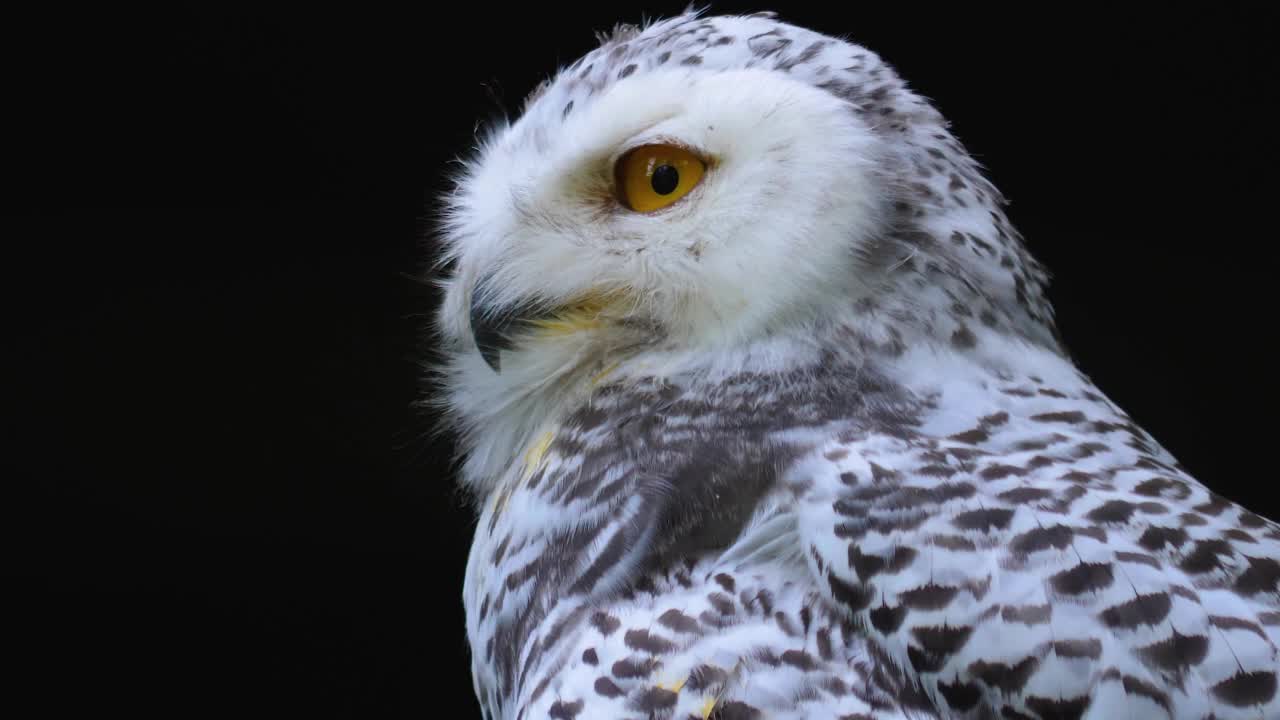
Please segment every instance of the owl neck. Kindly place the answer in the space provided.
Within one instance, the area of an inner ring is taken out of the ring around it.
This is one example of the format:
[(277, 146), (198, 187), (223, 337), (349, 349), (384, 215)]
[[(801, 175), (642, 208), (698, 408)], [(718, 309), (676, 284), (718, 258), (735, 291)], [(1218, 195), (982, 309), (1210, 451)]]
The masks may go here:
[(480, 500), (518, 475), (521, 457), (567, 418), (590, 407), (599, 395), (662, 386), (686, 389), (700, 385), (713, 397), (719, 387), (749, 378), (763, 387), (814, 383), (815, 390), (829, 395), (832, 368), (880, 378), (902, 399), (923, 398), (934, 392), (939, 378), (958, 375), (1000, 377), (1049, 364), (1069, 368), (1056, 345), (1041, 332), (1019, 332), (1013, 313), (920, 304), (918, 287), (910, 297), (887, 289), (877, 301), (861, 300), (821, 318), (739, 344), (692, 348), (665, 341), (634, 328), (602, 330), (534, 349), (496, 374), (475, 357), (459, 357), (454, 366), (452, 409), (465, 429), (463, 481)]

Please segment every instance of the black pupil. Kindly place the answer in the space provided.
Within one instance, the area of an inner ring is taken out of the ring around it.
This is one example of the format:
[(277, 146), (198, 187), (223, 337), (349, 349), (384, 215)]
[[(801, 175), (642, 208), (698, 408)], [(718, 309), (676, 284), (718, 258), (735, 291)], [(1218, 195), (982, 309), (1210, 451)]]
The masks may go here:
[(668, 165), (661, 165), (654, 170), (651, 179), (651, 185), (654, 191), (660, 195), (667, 195), (675, 191), (679, 183), (679, 174), (675, 167)]

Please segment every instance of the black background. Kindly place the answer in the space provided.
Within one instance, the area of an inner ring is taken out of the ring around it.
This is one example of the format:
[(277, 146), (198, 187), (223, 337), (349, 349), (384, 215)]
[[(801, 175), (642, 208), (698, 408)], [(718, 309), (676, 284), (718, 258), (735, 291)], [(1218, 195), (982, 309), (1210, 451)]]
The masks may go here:
[[(474, 715), (460, 594), (472, 514), (452, 482), (448, 439), (431, 439), (432, 420), (416, 408), (433, 290), (417, 280), (432, 255), (431, 200), (445, 188), (451, 159), (469, 150), (476, 123), (512, 110), (540, 78), (594, 46), (593, 31), (682, 10), (676, 2), (624, 9), (474, 4), (433, 10), (420, 2), (414, 11), (235, 13), (181, 8), (149, 13), (58, 11), (4, 21), (3, 276), (6, 372), (4, 479), (19, 497), (5, 504), (7, 613), (5, 649), (19, 664), (4, 705), (32, 702), (48, 717), (75, 706), (173, 718), (228, 711), (236, 716), (429, 717), (443, 707)], [(1052, 292), (1063, 332), (1083, 369), (1213, 489), (1276, 517), (1272, 360), (1276, 180), (1274, 15), (1259, 11), (1084, 8), (1047, 11), (941, 11), (914, 4), (792, 5), (782, 17), (831, 34), (845, 34), (879, 52), (939, 107), (1011, 200), (1010, 216), (1058, 278)], [(718, 2), (716, 11), (769, 9)]]

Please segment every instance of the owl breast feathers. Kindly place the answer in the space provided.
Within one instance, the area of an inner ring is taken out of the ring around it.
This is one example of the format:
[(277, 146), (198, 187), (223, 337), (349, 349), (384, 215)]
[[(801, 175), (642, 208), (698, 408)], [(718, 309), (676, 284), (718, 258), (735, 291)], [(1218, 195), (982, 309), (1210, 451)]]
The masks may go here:
[(690, 14), (638, 28), (622, 27), (531, 95), (519, 119), (491, 130), (445, 200), (444, 261), (450, 268), (437, 327), (447, 358), (438, 372), (441, 402), (465, 454), (462, 475), (480, 513), (463, 588), (475, 690), (486, 718), (1255, 718), (1280, 716), (1276, 684), (1280, 635), (1280, 526), (1208, 491), (1074, 366), (1060, 343), (1044, 293), (1048, 278), (1004, 216), (1002, 199), (935, 110), (871, 51), (763, 16), (712, 17)]

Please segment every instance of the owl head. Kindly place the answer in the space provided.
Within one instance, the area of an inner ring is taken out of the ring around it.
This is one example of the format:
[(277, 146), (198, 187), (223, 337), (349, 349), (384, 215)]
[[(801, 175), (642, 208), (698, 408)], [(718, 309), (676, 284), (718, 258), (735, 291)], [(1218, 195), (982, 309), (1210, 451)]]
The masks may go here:
[(936, 342), (958, 351), (977, 345), (982, 332), (1014, 333), (1043, 344), (1053, 344), (1051, 313), (1041, 294), (1047, 276), (1027, 253), (1001, 211), (1002, 200), (927, 101), (910, 91), (890, 67), (865, 48), (780, 22), (772, 14), (705, 18), (693, 13), (640, 28), (620, 27), (595, 50), (559, 72), (531, 95), (518, 119), (490, 130), (445, 201), (444, 259), (450, 269), (437, 325), (450, 354), (446, 376), (453, 411), (474, 425), (531, 397), (544, 407), (618, 365), (650, 375), (753, 353), (760, 359), (810, 350), (813, 360), (835, 347), (825, 339), (840, 333), (839, 352), (891, 352), (913, 342)]

